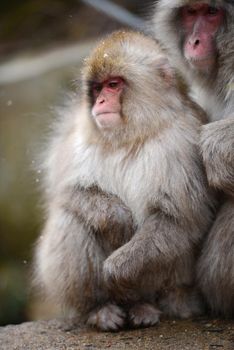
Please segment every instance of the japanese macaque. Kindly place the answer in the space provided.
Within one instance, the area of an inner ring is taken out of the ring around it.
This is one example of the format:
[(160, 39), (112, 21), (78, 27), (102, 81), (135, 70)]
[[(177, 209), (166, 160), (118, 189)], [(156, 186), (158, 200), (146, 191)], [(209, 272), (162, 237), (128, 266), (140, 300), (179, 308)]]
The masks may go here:
[(48, 295), (59, 303), (64, 304), (76, 311), (87, 324), (103, 330), (118, 330), (126, 325), (134, 327), (157, 324), (161, 312), (169, 316), (188, 317), (201, 311), (200, 299), (193, 288), (194, 278), (194, 262), (196, 250), (203, 235), (209, 230), (214, 210), (213, 194), (209, 190), (198, 148), (199, 130), (205, 116), (203, 111), (189, 99), (175, 72), (171, 67), (165, 54), (154, 40), (136, 32), (116, 32), (102, 42), (85, 62), (83, 73), (83, 91), (80, 102), (75, 101), (70, 115), (65, 115), (51, 143), (46, 164), (46, 192), (48, 207), (47, 221), (36, 251), (36, 272), (38, 280)]
[(198, 266), (198, 276), (200, 285), (213, 313), (223, 315), (227, 317), (233, 317), (234, 313), (234, 39), (234, 2), (229, 0), (203, 1), (161, 0), (156, 4), (154, 22), (155, 35), (168, 51), (173, 63), (187, 79), (192, 89), (192, 96), (208, 113), (211, 123), (202, 127), (200, 145), (203, 159), (210, 185), (223, 192), (220, 211), (205, 243)]

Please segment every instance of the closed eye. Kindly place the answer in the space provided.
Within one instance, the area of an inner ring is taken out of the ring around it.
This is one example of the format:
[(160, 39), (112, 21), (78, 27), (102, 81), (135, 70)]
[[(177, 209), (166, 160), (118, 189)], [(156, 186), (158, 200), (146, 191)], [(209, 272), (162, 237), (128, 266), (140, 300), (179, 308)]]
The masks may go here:
[(210, 15), (217, 15), (219, 11), (219, 9), (215, 7), (211, 7), (211, 5), (208, 9), (207, 13)]
[(186, 11), (189, 16), (193, 16), (196, 15), (197, 12), (196, 9), (188, 7), (186, 10)]

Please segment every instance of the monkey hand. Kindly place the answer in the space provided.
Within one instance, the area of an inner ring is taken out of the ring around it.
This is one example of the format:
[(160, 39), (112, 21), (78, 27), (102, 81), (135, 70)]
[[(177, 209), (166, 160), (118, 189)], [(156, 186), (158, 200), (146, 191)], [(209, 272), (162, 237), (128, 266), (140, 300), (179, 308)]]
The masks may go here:
[(132, 245), (131, 241), (115, 251), (105, 260), (103, 268), (104, 276), (108, 286), (113, 290), (116, 288), (125, 291), (130, 288), (133, 288), (133, 286), (138, 279), (140, 274), (143, 260), (138, 254), (135, 254), (135, 249), (133, 252)]
[(206, 169), (207, 175), (208, 180), (210, 185), (227, 193), (234, 195), (234, 151), (233, 153), (234, 145), (234, 119), (230, 118), (211, 123), (206, 125), (202, 127), (200, 144), (202, 153), (203, 161)]

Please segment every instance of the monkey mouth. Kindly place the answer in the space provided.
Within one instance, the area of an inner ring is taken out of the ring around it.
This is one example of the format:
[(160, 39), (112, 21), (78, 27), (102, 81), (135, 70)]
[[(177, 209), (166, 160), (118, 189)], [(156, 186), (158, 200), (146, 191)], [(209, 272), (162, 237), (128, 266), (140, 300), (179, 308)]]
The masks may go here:
[(101, 128), (112, 128), (118, 126), (121, 122), (120, 112), (106, 111), (104, 112), (100, 112), (96, 114), (95, 118), (97, 125)]
[(214, 57), (212, 56), (207, 56), (203, 58), (199, 57), (190, 57), (188, 60), (188, 61), (192, 67), (193, 66), (201, 70), (202, 70), (206, 71), (211, 69), (213, 67), (214, 61)]
[(118, 112), (106, 111), (105, 112), (101, 112), (96, 114), (95, 119), (100, 120), (105, 120), (112, 119), (110, 118), (117, 116), (115, 115), (119, 115), (119, 113)]
[(101, 115), (111, 114), (115, 114), (119, 112), (108, 111), (104, 111), (106, 112), (100, 112), (96, 114), (96, 117), (99, 117)]

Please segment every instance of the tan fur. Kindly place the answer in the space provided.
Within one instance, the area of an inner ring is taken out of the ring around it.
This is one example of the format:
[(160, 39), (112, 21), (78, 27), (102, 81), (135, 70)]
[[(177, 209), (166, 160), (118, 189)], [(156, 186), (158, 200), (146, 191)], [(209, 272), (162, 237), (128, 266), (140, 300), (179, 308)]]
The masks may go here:
[[(181, 89), (174, 70), (169, 66), (167, 58), (157, 43), (139, 33), (129, 32), (118, 32), (104, 40), (87, 60), (83, 73), (83, 104), (78, 108), (75, 103), (70, 116), (65, 115), (48, 149), (45, 184), (47, 201), (47, 221), (36, 251), (36, 272), (38, 280), (49, 296), (75, 309), (87, 323), (104, 330), (115, 330), (123, 327), (128, 319), (131, 326), (152, 325), (158, 322), (160, 313), (155, 304), (163, 299), (162, 311), (173, 316), (184, 317), (200, 312), (200, 302), (193, 288), (195, 251), (201, 239), (209, 228), (213, 213), (214, 201), (207, 184), (198, 150), (199, 129), (203, 118), (200, 108), (190, 101), (185, 91)], [(122, 98), (122, 116), (124, 123), (112, 130), (102, 130), (97, 128), (91, 116), (92, 98), (89, 92), (89, 81), (103, 81), (112, 74), (124, 78), (126, 85)], [(173, 302), (173, 293), (178, 296)], [(184, 291), (178, 294), (178, 289)]]
[[(234, 158), (233, 154), (234, 146), (234, 42), (234, 5), (229, 1), (188, 1), (160, 0), (155, 8), (155, 14), (153, 19), (155, 35), (168, 51), (174, 65), (179, 68), (191, 86), (193, 98), (207, 111), (210, 121), (216, 121), (202, 127), (200, 146), (210, 186), (217, 188), (225, 193), (225, 199), (221, 201), (222, 206), (204, 247), (198, 266), (198, 276), (202, 290), (213, 312), (228, 316), (234, 316), (234, 238)], [(225, 12), (225, 20), (223, 25), (218, 31), (215, 38), (217, 53), (216, 63), (209, 73), (201, 75), (196, 69), (192, 69), (182, 54), (181, 45), (183, 45), (183, 31), (178, 14), (179, 7), (197, 2), (207, 3), (213, 6), (221, 6)]]

